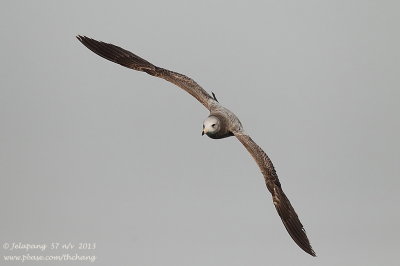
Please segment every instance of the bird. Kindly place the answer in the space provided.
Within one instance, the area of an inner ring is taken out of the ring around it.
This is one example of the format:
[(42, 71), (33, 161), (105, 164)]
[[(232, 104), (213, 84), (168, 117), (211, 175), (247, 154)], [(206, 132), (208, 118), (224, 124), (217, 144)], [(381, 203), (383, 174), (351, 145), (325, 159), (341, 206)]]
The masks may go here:
[(307, 253), (315, 257), (316, 255), (311, 245), (304, 228), (293, 207), (284, 192), (273, 164), (270, 159), (260, 146), (256, 144), (250, 136), (244, 130), (242, 124), (236, 115), (228, 109), (220, 104), (213, 92), (210, 94), (204, 90), (201, 86), (192, 79), (182, 74), (159, 67), (138, 56), (137, 55), (118, 46), (100, 41), (81, 35), (75, 37), (86, 47), (96, 54), (110, 61), (134, 70), (144, 72), (155, 77), (161, 78), (174, 84), (190, 94), (209, 110), (209, 116), (204, 120), (203, 124), (202, 135), (206, 135), (213, 139), (221, 139), (233, 136), (239, 140), (251, 155), (257, 164), (265, 180), (266, 186), (268, 190), (271, 194), (273, 203), (287, 231), (296, 244)]

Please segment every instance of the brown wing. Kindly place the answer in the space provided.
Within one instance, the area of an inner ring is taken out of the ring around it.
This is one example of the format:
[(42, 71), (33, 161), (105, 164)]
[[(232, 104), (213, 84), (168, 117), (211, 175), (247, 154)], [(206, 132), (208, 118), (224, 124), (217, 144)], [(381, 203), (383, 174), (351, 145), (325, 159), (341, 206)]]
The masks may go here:
[(78, 34), (77, 39), (89, 49), (98, 55), (108, 60), (129, 68), (139, 71), (142, 71), (154, 76), (162, 78), (178, 86), (186, 91), (194, 97), (208, 109), (210, 109), (209, 104), (209, 99), (213, 99), (203, 88), (190, 78), (184, 75), (158, 67), (136, 55), (115, 45), (106, 43), (89, 38), (85, 36), (79, 36)]
[(316, 255), (311, 246), (304, 229), (293, 207), (283, 191), (274, 167), (271, 161), (264, 151), (247, 135), (239, 132), (234, 134), (250, 153), (258, 165), (265, 179), (266, 185), (272, 196), (273, 202), (278, 213), (286, 229), (292, 238), (297, 244), (301, 248), (310, 255), (315, 256)]

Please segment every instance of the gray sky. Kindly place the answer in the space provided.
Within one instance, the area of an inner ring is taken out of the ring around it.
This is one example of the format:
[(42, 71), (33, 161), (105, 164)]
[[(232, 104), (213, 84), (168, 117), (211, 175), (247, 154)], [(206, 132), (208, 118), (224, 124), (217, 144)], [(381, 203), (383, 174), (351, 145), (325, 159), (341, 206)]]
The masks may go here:
[[(96, 243), (96, 250), (73, 250), (71, 254), (96, 255), (95, 265), (340, 265), (398, 265), (400, 225), (399, 202), (400, 69), (399, 4), (395, 1), (258, 1), (254, 3), (206, 1), (124, 1), (67, 1), (57, 4), (53, 1), (3, 1), (0, 10), (1, 35), (0, 64), (0, 173), (1, 243)], [(142, 73), (132, 71), (102, 59), (88, 50), (75, 39), (77, 33), (116, 44), (134, 52), (155, 64), (191, 76), (208, 91), (214, 91), (220, 102), (237, 114), (247, 131), (272, 159), (284, 189), (300, 217), (318, 257), (312, 258), (297, 247), (285, 230), (275, 210), (261, 174), (249, 154), (234, 137), (217, 141), (201, 136), (202, 122), (208, 111), (192, 97), (173, 85)], [(73, 265), (72, 261), (43, 263), (28, 261), (23, 265)], [(57, 255), (61, 250), (32, 251), (30, 255)], [(17, 255), (25, 252), (0, 249), (2, 255)]]

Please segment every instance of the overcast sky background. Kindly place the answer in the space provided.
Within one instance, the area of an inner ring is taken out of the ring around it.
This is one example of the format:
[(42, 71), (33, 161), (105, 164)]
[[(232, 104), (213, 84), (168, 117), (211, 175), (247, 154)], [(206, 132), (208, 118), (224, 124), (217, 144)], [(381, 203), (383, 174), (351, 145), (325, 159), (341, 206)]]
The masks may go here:
[[(399, 3), (394, 1), (206, 1), (63, 1), (3, 1), (0, 10), (1, 35), (0, 64), (0, 171), (1, 243), (96, 242), (94, 251), (71, 251), (70, 254), (97, 255), (96, 265), (230, 265), (399, 265), (400, 235), (399, 191), (400, 127), (400, 66)], [(202, 122), (209, 113), (195, 99), (172, 84), (109, 62), (92, 53), (75, 39), (77, 33), (115, 44), (134, 52), (155, 64), (190, 76), (207, 90), (215, 92), (220, 102), (238, 115), (247, 131), (272, 159), (284, 189), (300, 217), (318, 257), (314, 258), (303, 252), (290, 238), (276, 212), (258, 167), (247, 152), (235, 138), (214, 140), (201, 136)], [(76, 262), (24, 262), (24, 265), (71, 265)], [(30, 251), (30, 255), (53, 255), (66, 252)], [(24, 254), (1, 249), (0, 255)]]

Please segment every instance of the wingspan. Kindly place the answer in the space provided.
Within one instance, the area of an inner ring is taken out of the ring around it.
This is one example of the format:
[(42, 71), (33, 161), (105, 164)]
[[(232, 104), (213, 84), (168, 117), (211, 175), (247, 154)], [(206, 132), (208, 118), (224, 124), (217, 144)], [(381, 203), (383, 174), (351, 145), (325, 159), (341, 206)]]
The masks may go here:
[(129, 51), (114, 45), (95, 40), (87, 37), (78, 35), (77, 39), (89, 49), (98, 55), (110, 61), (135, 70), (145, 72), (153, 76), (162, 78), (178, 86), (193, 96), (209, 110), (211, 102), (215, 101), (205, 90), (192, 79), (184, 75), (165, 69), (156, 66)]
[(265, 179), (266, 185), (272, 196), (273, 202), (278, 213), (287, 231), (299, 247), (312, 256), (317, 256), (312, 248), (307, 236), (304, 228), (290, 202), (283, 191), (272, 162), (266, 154), (248, 135), (241, 132), (233, 133), (249, 152), (257, 163)]

